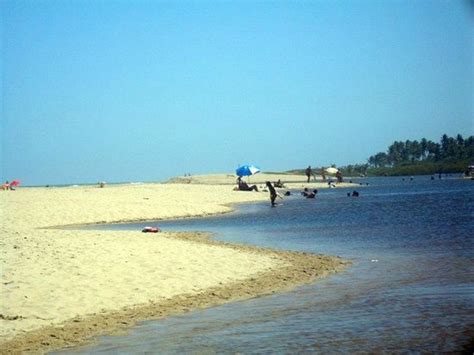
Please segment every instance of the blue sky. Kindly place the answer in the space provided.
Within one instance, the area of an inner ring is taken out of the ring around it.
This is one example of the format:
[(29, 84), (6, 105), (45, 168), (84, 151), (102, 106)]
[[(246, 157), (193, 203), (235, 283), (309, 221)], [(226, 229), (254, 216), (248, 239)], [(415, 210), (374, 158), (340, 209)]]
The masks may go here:
[(427, 138), (438, 142), (442, 134), (468, 136), (473, 134), (473, 30), (474, 10), (470, 1), (256, 1), (4, 1), (1, 5), (1, 180), (19, 178), (27, 185), (109, 181), (159, 181), (186, 173), (233, 172), (239, 163), (256, 163), (266, 172), (332, 164), (364, 163), (370, 155), (384, 150), (395, 140)]

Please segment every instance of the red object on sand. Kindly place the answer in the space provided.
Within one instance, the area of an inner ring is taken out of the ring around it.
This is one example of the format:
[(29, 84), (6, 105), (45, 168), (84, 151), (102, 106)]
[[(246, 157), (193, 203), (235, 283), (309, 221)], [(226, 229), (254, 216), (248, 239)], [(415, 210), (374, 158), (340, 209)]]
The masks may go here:
[(155, 227), (148, 227), (148, 226), (144, 228), (143, 227), (142, 232), (147, 233), (156, 233), (162, 231), (159, 228)]
[(10, 184), (10, 186), (14, 186), (15, 187), (20, 185), (20, 180), (13, 180)]

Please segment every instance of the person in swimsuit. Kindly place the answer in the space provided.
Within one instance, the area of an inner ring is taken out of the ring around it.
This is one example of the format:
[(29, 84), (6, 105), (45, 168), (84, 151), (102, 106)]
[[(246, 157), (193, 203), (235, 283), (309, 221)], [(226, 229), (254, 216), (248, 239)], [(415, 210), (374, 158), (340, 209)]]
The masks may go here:
[(257, 191), (258, 193), (258, 189), (256, 185), (249, 186), (246, 182), (242, 180), (240, 176), (237, 178), (238, 190), (243, 191)]
[(271, 183), (270, 181), (266, 181), (266, 186), (268, 187), (270, 194), (270, 198), (272, 207), (274, 207), (276, 205), (275, 200), (277, 196), (277, 193), (275, 189)]

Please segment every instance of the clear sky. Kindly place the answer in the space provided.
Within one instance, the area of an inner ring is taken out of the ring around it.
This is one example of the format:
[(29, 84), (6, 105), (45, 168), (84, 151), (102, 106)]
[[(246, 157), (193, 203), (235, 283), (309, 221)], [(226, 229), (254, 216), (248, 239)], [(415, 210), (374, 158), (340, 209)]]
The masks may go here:
[(232, 173), (238, 164), (255, 163), (267, 172), (333, 164), (365, 163), (369, 156), (387, 148), (393, 141), (426, 138), (438, 142), (442, 134), (468, 136), (473, 134), (473, 33), (474, 10), (472, 1), (411, 0), (381, 1), (115, 1), (14, 1), (2, 0), (1, 5), (1, 180), (19, 178), (27, 185), (91, 182), (161, 181), (172, 176), (216, 172)]

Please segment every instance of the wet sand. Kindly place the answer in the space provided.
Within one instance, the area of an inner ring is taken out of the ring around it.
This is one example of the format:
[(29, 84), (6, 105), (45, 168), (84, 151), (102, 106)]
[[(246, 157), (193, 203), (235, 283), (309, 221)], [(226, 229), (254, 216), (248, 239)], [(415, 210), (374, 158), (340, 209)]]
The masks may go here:
[(231, 204), (236, 203), (268, 200), (268, 192), (236, 192), (227, 184), (192, 184), (154, 184), (56, 188), (29, 188), (1, 192), (0, 197), (2, 215), (0, 252), (2, 292), (0, 316), (0, 348), (2, 352), (37, 350), (46, 351), (81, 344), (94, 336), (125, 330), (141, 320), (158, 318), (236, 300), (245, 299), (288, 289), (341, 270), (347, 263), (339, 258), (265, 249), (224, 243), (210, 240), (203, 233), (142, 233), (138, 231), (95, 231), (50, 229), (51, 226), (148, 220), (212, 215), (232, 211)]

